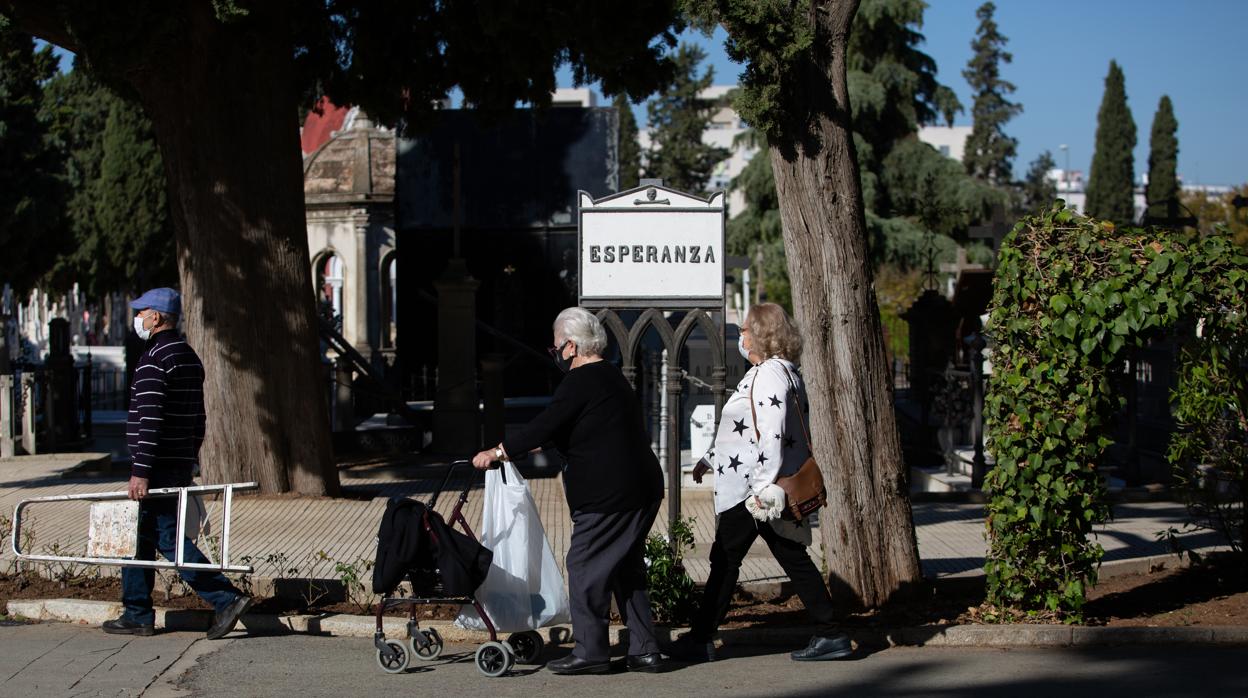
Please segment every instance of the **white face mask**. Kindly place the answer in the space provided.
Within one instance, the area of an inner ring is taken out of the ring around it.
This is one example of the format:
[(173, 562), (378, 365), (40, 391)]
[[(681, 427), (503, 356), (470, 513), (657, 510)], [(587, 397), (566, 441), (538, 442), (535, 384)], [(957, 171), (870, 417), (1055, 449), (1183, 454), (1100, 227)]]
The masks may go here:
[(750, 361), (750, 351), (745, 347), (744, 342), (744, 334), (739, 335), (738, 342), (738, 349), (740, 354), (747, 362)]
[(134, 330), (140, 339), (146, 341), (151, 338), (152, 331), (144, 328), (144, 317), (136, 315), (133, 321)]

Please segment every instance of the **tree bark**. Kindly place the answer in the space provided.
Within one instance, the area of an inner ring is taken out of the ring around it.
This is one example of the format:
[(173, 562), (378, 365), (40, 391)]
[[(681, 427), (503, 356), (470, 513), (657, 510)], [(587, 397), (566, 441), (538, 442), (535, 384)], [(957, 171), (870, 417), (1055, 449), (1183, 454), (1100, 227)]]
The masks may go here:
[(875, 609), (921, 578), (906, 476), (893, 408), (893, 389), (869, 264), (864, 208), (850, 122), (846, 67), (849, 28), (858, 4), (856, 0), (827, 0), (813, 3), (809, 17), (815, 31), (815, 46), (803, 80), (810, 109), (794, 111), (814, 115), (792, 144), (772, 144), (770, 152), (778, 193), (796, 318), (804, 334), (803, 373), (810, 393), (812, 444), (828, 485), (829, 506), (821, 511), (821, 531), (832, 592), (842, 599), (848, 594), (862, 606)]
[(326, 380), (321, 368), (304, 211), (292, 46), (284, 3), (258, 3), (242, 19), (220, 20), (207, 0), (179, 3), (142, 16), (145, 26), (119, 30), (110, 10), (91, 9), (49, 17), (37, 2), (8, 1), (18, 25), (51, 41), (61, 40), (85, 57), (97, 75), (133, 89), (152, 121), (165, 165), (176, 237), (185, 333), (204, 363), (207, 434), (200, 458), (207, 480), (217, 482), (258, 481), (262, 491), (338, 495), (339, 486), (330, 446)]

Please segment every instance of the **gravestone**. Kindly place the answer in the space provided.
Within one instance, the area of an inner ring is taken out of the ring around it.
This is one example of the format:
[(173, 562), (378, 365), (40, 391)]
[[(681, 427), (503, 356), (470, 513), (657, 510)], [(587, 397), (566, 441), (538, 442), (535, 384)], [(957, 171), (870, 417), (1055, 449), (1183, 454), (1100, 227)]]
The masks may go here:
[(47, 433), (52, 443), (64, 445), (78, 440), (79, 434), (77, 376), (74, 363), (74, 359), (70, 350), (70, 322), (63, 318), (54, 318), (49, 323), (49, 354), (45, 362), (51, 394), (52, 414), (45, 416), (45, 420), (51, 418)]
[(910, 354), (910, 384), (911, 396), (921, 405), (924, 422), (930, 411), (934, 388), (940, 381), (940, 377), (954, 355), (958, 317), (951, 302), (940, 293), (930, 288), (923, 292), (920, 296), (901, 317), (909, 324)]

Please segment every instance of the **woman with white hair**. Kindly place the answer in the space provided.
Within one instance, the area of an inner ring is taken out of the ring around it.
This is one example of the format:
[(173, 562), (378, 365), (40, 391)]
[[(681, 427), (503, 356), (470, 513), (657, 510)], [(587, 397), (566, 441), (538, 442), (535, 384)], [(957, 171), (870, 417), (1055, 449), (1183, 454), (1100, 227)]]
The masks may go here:
[(493, 462), (521, 456), (538, 447), (551, 445), (564, 457), (563, 478), (574, 527), (566, 560), (575, 647), (569, 656), (546, 665), (556, 674), (604, 673), (610, 670), (608, 626), (612, 595), (630, 634), (626, 669), (655, 672), (662, 665), (646, 589), (644, 544), (663, 497), (662, 473), (645, 428), (641, 405), (632, 387), (615, 365), (602, 359), (608, 338), (600, 321), (589, 311), (574, 306), (559, 313), (553, 325), (554, 343), (549, 352), (565, 374), (548, 407), (521, 430), (474, 457), (474, 466), (485, 469)]

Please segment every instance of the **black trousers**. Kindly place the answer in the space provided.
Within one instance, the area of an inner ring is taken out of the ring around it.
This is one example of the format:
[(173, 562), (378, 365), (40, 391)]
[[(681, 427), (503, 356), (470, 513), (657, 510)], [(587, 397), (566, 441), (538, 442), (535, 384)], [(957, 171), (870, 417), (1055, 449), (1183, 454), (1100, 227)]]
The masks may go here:
[(816, 633), (824, 637), (837, 633), (833, 604), (821, 574), (801, 544), (781, 536), (768, 524), (754, 520), (742, 502), (719, 515), (715, 539), (710, 555), (711, 568), (701, 601), (692, 623), (691, 634), (697, 639), (710, 640), (727, 614), (738, 579), (740, 565), (756, 538), (761, 536), (790, 579), (807, 612), (816, 625)]
[(572, 653), (580, 658), (595, 661), (607, 661), (610, 652), (609, 627), (610, 602), (613, 595), (623, 620), (629, 631), (628, 655), (640, 655), (658, 652), (647, 590), (644, 554), (646, 538), (658, 512), (659, 501), (646, 509), (607, 513), (572, 512), (573, 528), (567, 558), (570, 608), (575, 646)]

